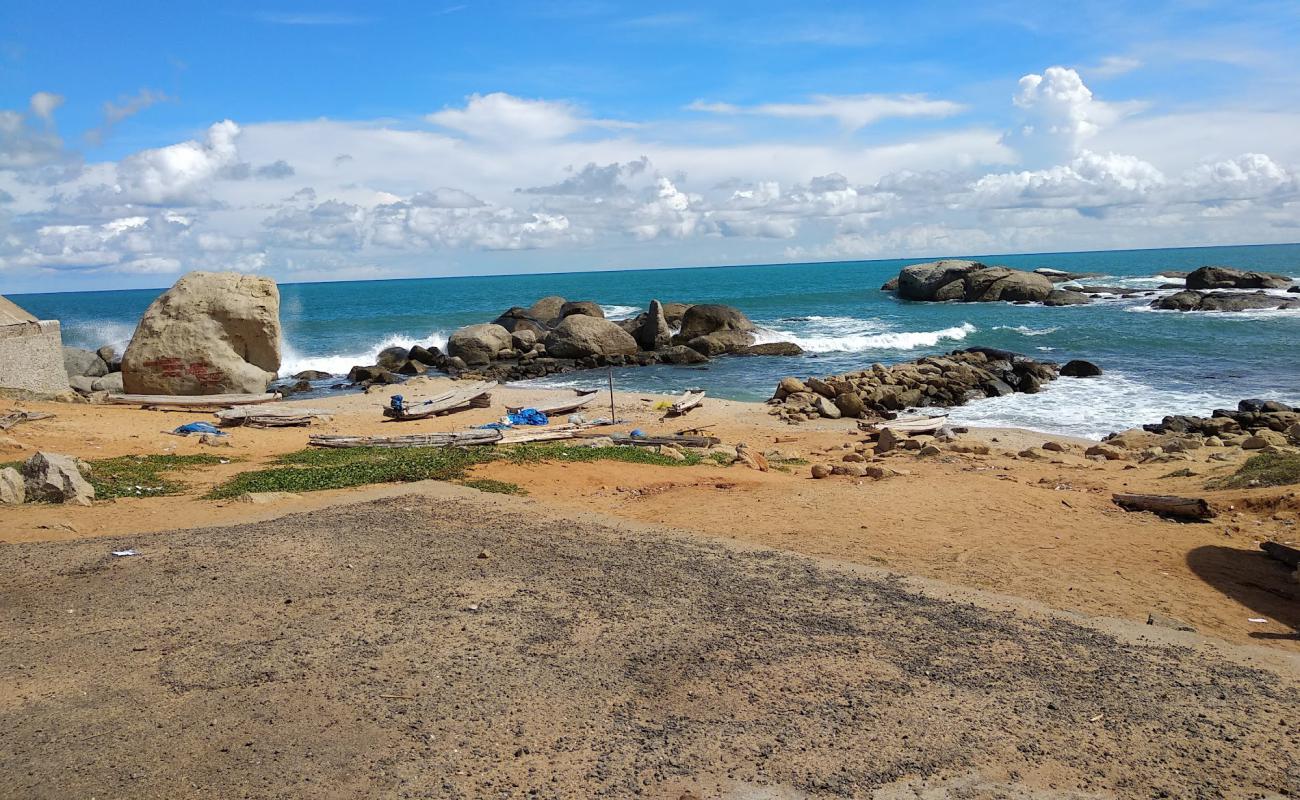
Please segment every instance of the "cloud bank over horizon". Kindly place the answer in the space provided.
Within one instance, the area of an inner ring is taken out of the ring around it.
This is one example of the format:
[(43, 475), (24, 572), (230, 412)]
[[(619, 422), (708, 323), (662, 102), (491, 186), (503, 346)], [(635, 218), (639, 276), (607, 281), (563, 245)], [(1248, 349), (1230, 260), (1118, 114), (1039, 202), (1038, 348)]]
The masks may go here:
[[(92, 279), (98, 285), (157, 285), (190, 268), (258, 271), (289, 281), (597, 268), (935, 256), (1300, 240), (1300, 112), (1160, 110), (1141, 97), (1099, 97), (1078, 69), (1050, 65), (1041, 71), (1008, 78), (1001, 106), (982, 108), (931, 93), (809, 95), (802, 101), (744, 105), (701, 98), (679, 109), (680, 116), (621, 119), (569, 100), (490, 92), (407, 119), (342, 120), (323, 118), (249, 123), (218, 119), (192, 138), (133, 152), (115, 160), (90, 162), (59, 134), (60, 95), (42, 90), (25, 107), (0, 111), (0, 282), (7, 287), (75, 290)], [(105, 136), (119, 120), (170, 98), (147, 90), (104, 106), (104, 124), (86, 137)], [(1141, 61), (1115, 57), (1096, 66), (1101, 76), (1141, 69)]]

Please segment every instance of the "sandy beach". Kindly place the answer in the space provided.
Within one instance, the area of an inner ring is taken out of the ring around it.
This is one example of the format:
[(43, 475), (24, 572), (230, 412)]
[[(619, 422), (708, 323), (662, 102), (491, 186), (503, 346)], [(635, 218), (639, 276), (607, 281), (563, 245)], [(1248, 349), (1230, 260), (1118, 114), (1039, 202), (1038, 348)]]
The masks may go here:
[[(844, 476), (812, 481), (808, 464), (834, 464), (864, 438), (853, 420), (823, 420), (792, 427), (767, 414), (768, 406), (711, 399), (684, 418), (667, 419), (653, 407), (667, 398), (638, 392), (616, 394), (617, 432), (638, 428), (650, 435), (701, 426), (728, 446), (740, 444), (795, 463), (763, 472), (740, 465), (676, 467), (614, 462), (519, 464), (501, 461), (475, 466), (474, 476), (518, 484), (534, 504), (567, 513), (582, 510), (848, 563), (860, 564), (1044, 603), (1052, 608), (1142, 623), (1152, 613), (1172, 618), (1211, 638), (1300, 654), (1298, 588), (1284, 567), (1259, 553), (1259, 541), (1295, 542), (1300, 499), (1293, 487), (1206, 491), (1206, 479), (1233, 472), (1247, 454), (1232, 447), (1233, 462), (1196, 460), (1178, 464), (1087, 460), (1080, 449), (1035, 460), (1016, 455), (1026, 448), (1066, 439), (1023, 430), (973, 429), (960, 440), (989, 444), (988, 456), (953, 452), (926, 458), (909, 451), (891, 454), (880, 462), (899, 474), (880, 481)], [(574, 396), (567, 390), (497, 387), (491, 406), (422, 421), (384, 422), (379, 410), (390, 394), (435, 394), (454, 383), (445, 379), (422, 379), (402, 387), (288, 403), (331, 411), (332, 419), (307, 428), (233, 429), (226, 448), (164, 433), (186, 422), (213, 418), (208, 414), (149, 411), (125, 406), (24, 402), (17, 405), (55, 415), (15, 427), (0, 460), (16, 462), (41, 449), (66, 453), (88, 460), (127, 455), (207, 453), (231, 461), (177, 474), (187, 490), (176, 496), (115, 499), (86, 508), (56, 505), (0, 506), (0, 542), (13, 543), (55, 542), (247, 523), (420, 489), (419, 485), (366, 487), (307, 493), (260, 502), (202, 499), (211, 487), (305, 446), (308, 432), (382, 435), (464, 429), (498, 419), (508, 406), (538, 405)], [(1114, 491), (1201, 495), (1225, 512), (1207, 523), (1188, 524), (1120, 510), (1110, 499)], [(1180, 465), (1193, 475), (1167, 478)], [(608, 406), (587, 415), (609, 416)]]

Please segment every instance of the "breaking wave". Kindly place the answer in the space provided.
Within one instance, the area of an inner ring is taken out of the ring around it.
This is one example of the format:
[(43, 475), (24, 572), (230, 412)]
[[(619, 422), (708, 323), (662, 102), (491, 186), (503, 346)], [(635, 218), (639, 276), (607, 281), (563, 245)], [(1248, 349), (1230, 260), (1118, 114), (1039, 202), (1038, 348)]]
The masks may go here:
[(367, 349), (345, 354), (309, 355), (302, 354), (286, 341), (283, 350), (280, 376), (285, 377), (307, 370), (314, 370), (337, 375), (344, 375), (355, 365), (372, 365), (378, 353), (387, 347), (400, 346), (408, 349), (416, 345), (445, 349), (448, 335), (443, 331), (437, 331), (427, 337), (421, 338), (393, 334), (376, 343)]
[(1054, 327), (1039, 329), (1035, 329), (1024, 325), (1012, 326), (995, 326), (992, 330), (999, 330), (1014, 331), (1026, 336), (1038, 336), (1047, 335), (1059, 331), (1060, 327)]
[(792, 342), (813, 353), (854, 352), (873, 350), (907, 350), (935, 345), (944, 340), (961, 340), (978, 329), (967, 321), (958, 326), (931, 331), (906, 332), (889, 330), (879, 322), (843, 317), (813, 317), (807, 318), (800, 330), (786, 330), (774, 327), (760, 327), (756, 333), (756, 343)]

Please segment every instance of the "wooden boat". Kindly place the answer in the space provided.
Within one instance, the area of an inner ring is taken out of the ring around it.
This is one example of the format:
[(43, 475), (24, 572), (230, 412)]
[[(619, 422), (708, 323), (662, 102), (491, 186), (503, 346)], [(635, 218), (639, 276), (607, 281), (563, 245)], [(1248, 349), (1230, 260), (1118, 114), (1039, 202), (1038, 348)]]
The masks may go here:
[(332, 414), (327, 410), (288, 405), (279, 406), (273, 405), (255, 405), (238, 407), (220, 410), (216, 414), (222, 426), (241, 426), (262, 428), (273, 427), (306, 426), (318, 419), (330, 419)]
[(365, 447), (396, 448), (419, 447), (445, 447), (496, 444), (502, 439), (502, 434), (499, 430), (488, 429), (484, 430), (477, 429), (468, 431), (418, 434), (395, 436), (316, 435), (310, 436), (308, 442), (310, 446), (332, 448)]
[(888, 428), (896, 433), (917, 434), (935, 432), (947, 424), (948, 415), (942, 415), (906, 417), (875, 423), (869, 427), (876, 429)]
[(191, 411), (198, 409), (219, 409), (273, 402), (283, 398), (279, 393), (267, 393), (263, 394), (222, 394), (183, 396), (130, 394), (112, 394), (107, 397), (110, 403), (129, 405), (137, 405), (147, 409), (169, 409), (173, 408)]
[(390, 406), (383, 408), (383, 416), (396, 421), (403, 421), (427, 418), (451, 413), (469, 408), (488, 408), (491, 401), (490, 392), (497, 384), (493, 382), (478, 382), (453, 390), (429, 399), (405, 405), (401, 409)]
[(676, 401), (671, 405), (667, 411), (667, 416), (680, 416), (701, 405), (705, 397), (705, 390), (688, 390)]
[[(532, 406), (537, 410), (548, 417), (553, 417), (571, 413), (588, 405), (598, 399), (598, 395), (594, 393), (589, 393), (572, 401), (563, 402), (546, 405)], [(516, 413), (529, 406), (507, 406), (507, 412)]]

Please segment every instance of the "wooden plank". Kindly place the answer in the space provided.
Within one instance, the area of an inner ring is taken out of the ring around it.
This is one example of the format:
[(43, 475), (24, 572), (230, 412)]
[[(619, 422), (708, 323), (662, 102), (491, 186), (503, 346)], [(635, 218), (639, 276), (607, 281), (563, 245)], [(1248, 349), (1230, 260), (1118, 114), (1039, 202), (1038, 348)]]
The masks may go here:
[(203, 408), (212, 407), (220, 408), (273, 402), (282, 399), (279, 393), (266, 393), (264, 394), (224, 394), (181, 396), (129, 394), (112, 394), (107, 397), (110, 403), (148, 407)]
[[(557, 416), (574, 412), (590, 404), (598, 398), (596, 394), (589, 394), (572, 401), (556, 403), (549, 405), (540, 405), (531, 407), (549, 417)], [(507, 406), (507, 412), (516, 413), (530, 406)]]
[(1269, 541), (1260, 543), (1260, 548), (1268, 555), (1273, 558), (1294, 569), (1300, 568), (1300, 550), (1280, 543)]
[(21, 423), (26, 422), (49, 418), (55, 416), (49, 413), (30, 411), (15, 411), (0, 417), (0, 430), (7, 430)]
[(626, 434), (618, 434), (611, 437), (615, 444), (639, 446), (657, 446), (667, 444), (695, 448), (707, 448), (713, 445), (720, 444), (721, 440), (716, 437), (700, 436), (682, 436), (674, 435), (634, 437)]
[(310, 436), (308, 442), (310, 446), (333, 448), (362, 447), (401, 448), (410, 447), (444, 447), (495, 444), (503, 438), (500, 431), (488, 429), (457, 432), (416, 434), (397, 436), (316, 435)]
[(1194, 520), (1205, 520), (1215, 517), (1216, 513), (1204, 499), (1162, 495), (1130, 494), (1113, 494), (1113, 502), (1127, 511), (1149, 511), (1161, 516)]
[(239, 407), (217, 411), (216, 415), (223, 426), (242, 426), (259, 428), (278, 427), (307, 426), (317, 419), (327, 420), (333, 416), (331, 411), (295, 406), (262, 405)]

